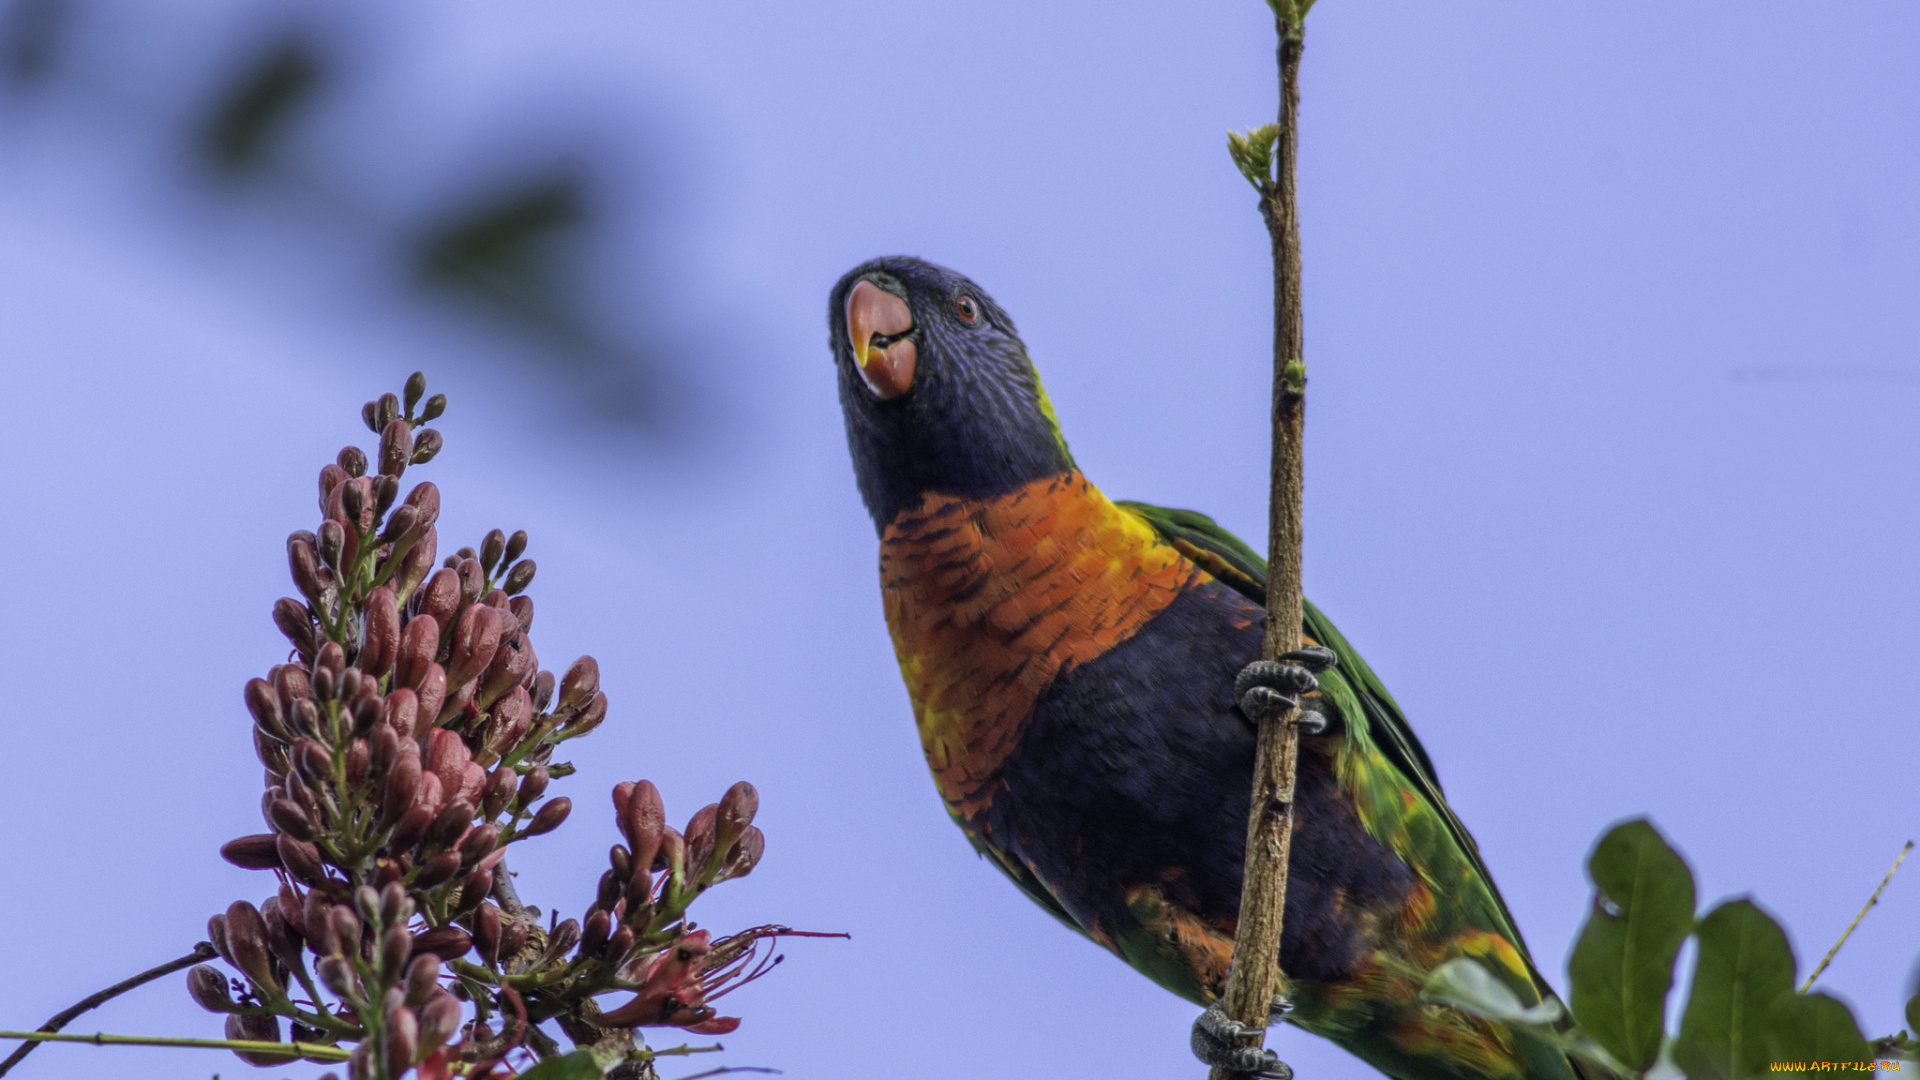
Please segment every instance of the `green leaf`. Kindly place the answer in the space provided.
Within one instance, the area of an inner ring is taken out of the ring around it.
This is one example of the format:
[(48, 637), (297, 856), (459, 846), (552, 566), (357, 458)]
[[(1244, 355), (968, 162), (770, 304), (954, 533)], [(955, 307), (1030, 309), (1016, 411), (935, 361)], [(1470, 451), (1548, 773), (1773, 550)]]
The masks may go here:
[(1872, 1060), (1873, 1055), (1850, 1010), (1844, 1003), (1823, 993), (1790, 995), (1776, 1006), (1772, 1016), (1772, 1041), (1769, 1055), (1772, 1060), (1790, 1062), (1801, 1061), (1852, 1062)]
[(587, 1050), (577, 1050), (565, 1056), (545, 1061), (528, 1071), (519, 1075), (521, 1080), (602, 1080), (604, 1075), (600, 1066), (591, 1052)]
[(1707, 915), (1698, 928), (1699, 955), (1687, 1004), (1673, 1052), (1675, 1062), (1691, 1080), (1742, 1080), (1765, 1073), (1771, 1050), (1769, 1037), (1773, 1012), (1793, 992), (1795, 964), (1789, 944), (1779, 925), (1749, 900), (1725, 902)]
[(1550, 997), (1532, 1006), (1525, 1005), (1514, 991), (1478, 961), (1468, 957), (1457, 957), (1438, 966), (1428, 976), (1423, 995), (1487, 1019), (1510, 1023), (1549, 1025), (1561, 1017), (1561, 1005)]
[(1663, 1037), (1666, 999), (1672, 987), (1675, 959), (1694, 922), (1695, 884), (1686, 863), (1646, 820), (1633, 820), (1614, 827), (1598, 842), (1587, 864), (1596, 889), (1592, 911), (1570, 959), (1570, 1007), (1583, 1031), (1637, 1073), (1655, 1063)]
[(1916, 994), (1906, 1003), (1904, 1013), (1907, 1026), (1907, 1031), (1915, 1036), (1920, 1038), (1920, 994)]

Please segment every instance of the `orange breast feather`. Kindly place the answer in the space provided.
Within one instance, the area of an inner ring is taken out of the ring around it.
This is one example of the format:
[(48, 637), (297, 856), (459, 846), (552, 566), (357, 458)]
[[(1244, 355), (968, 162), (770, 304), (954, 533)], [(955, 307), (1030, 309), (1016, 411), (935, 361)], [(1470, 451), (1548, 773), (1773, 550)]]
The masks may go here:
[(941, 794), (954, 815), (969, 820), (989, 806), (999, 786), (998, 769), (1023, 732), (1038, 698), (1058, 676), (1127, 640), (1203, 573), (1159, 538), (1145, 522), (1113, 504), (1076, 471), (1031, 483), (1007, 495), (984, 501), (933, 495), (889, 524), (881, 543), (880, 566), (886, 617), (914, 709), (922, 744)]

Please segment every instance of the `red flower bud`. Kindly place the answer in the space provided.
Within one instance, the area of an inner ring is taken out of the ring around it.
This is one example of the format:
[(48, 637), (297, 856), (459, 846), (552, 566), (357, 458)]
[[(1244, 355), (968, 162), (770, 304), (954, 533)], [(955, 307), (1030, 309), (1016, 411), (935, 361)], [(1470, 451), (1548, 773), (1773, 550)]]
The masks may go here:
[(418, 792), (415, 798), (415, 807), (427, 807), (436, 815), (446, 801), (444, 788), (437, 774), (430, 772), (423, 772)]
[(590, 656), (582, 656), (570, 666), (560, 684), (559, 707), (563, 709), (577, 708), (589, 700), (599, 689), (600, 675), (596, 660)]
[(513, 614), (522, 634), (529, 634), (533, 620), (534, 610), (534, 603), (530, 597), (522, 596), (514, 596), (509, 603), (509, 610)]
[(756, 789), (749, 782), (741, 781), (731, 787), (720, 802), (715, 826), (715, 844), (722, 852), (730, 850), (751, 823), (757, 812), (758, 798)]
[(233, 962), (227, 941), (224, 914), (217, 914), (210, 917), (208, 923), (208, 939), (220, 957), (231, 963)]
[(462, 559), (454, 568), (459, 577), (463, 602), (467, 604), (477, 603), (485, 588), (485, 573), (477, 559), (468, 557)]
[[(278, 1017), (271, 1015), (228, 1015), (225, 1025), (226, 1038), (236, 1041), (281, 1042)], [(298, 1059), (298, 1055), (289, 1048), (288, 1052), (235, 1051), (236, 1055), (250, 1064), (263, 1067), (283, 1065)]]
[(444, 990), (440, 990), (429, 998), (420, 1008), (419, 1016), (420, 1024), (419, 1041), (422, 1048), (437, 1047), (447, 1042), (459, 1028), (461, 1020), (461, 1007), (455, 998)]
[(454, 794), (455, 799), (471, 807), (479, 803), (487, 781), (487, 771), (476, 762), (469, 761), (463, 768), (459, 784)]
[(415, 754), (397, 753), (385, 776), (380, 822), (387, 824), (396, 824), (404, 813), (413, 805), (422, 776), (420, 758)]
[(582, 710), (577, 718), (567, 725), (566, 729), (568, 737), (578, 737), (596, 728), (604, 720), (608, 706), (608, 700), (604, 691), (595, 694)]
[(444, 669), (437, 663), (427, 665), (426, 673), (415, 688), (418, 696), (418, 718), (415, 728), (416, 738), (434, 724), (444, 709), (447, 692), (447, 683)]
[(362, 936), (362, 923), (351, 907), (344, 905), (333, 905), (328, 913), (333, 940), (341, 955), (345, 955), (358, 950)]
[(635, 866), (652, 869), (665, 831), (664, 808), (659, 791), (651, 781), (640, 781), (634, 787), (619, 818), (619, 826), (628, 841)]
[(371, 754), (371, 770), (373, 774), (384, 779), (400, 755), (401, 738), (397, 733), (383, 718), (376, 722), (368, 738)]
[(610, 937), (603, 955), (612, 962), (619, 963), (631, 949), (635, 940), (635, 934), (632, 928), (624, 925), (614, 931)]
[(292, 877), (308, 886), (324, 886), (327, 881), (323, 863), (317, 847), (311, 843), (283, 833), (277, 837), (276, 844), (280, 862)]
[(535, 560), (527, 559), (515, 564), (505, 579), (504, 591), (513, 596), (520, 594), (533, 582), (537, 569)]
[(581, 941), (581, 956), (598, 956), (604, 948), (610, 936), (613, 925), (611, 915), (606, 909), (596, 907), (588, 913)]
[(458, 959), (468, 953), (472, 946), (472, 938), (466, 931), (454, 926), (444, 926), (431, 929), (415, 936), (413, 950), (415, 956), (430, 954), (437, 956), (443, 961)]
[(526, 836), (537, 836), (555, 830), (565, 821), (571, 810), (571, 802), (569, 798), (562, 796), (548, 801), (542, 805), (522, 832)]
[(350, 964), (340, 955), (334, 955), (319, 960), (315, 965), (315, 971), (324, 985), (336, 995), (344, 999), (355, 994), (356, 985)]
[[(416, 434), (416, 448), (412, 459), (414, 464), (423, 464), (432, 460), (443, 447), (444, 441), (440, 432), (434, 429), (422, 428)], [(431, 409), (433, 401), (442, 399), (445, 395), (437, 395), (429, 399), (428, 408)]]
[(469, 864), (477, 863), (492, 853), (498, 844), (499, 828), (492, 824), (486, 824), (470, 831), (460, 844), (460, 852), (465, 862)]
[(436, 813), (435, 807), (416, 805), (401, 813), (395, 824), (388, 842), (388, 849), (394, 852), (405, 852), (417, 846), (431, 825)]
[(549, 934), (545, 956), (550, 959), (557, 958), (566, 955), (581, 939), (581, 926), (577, 920), (569, 918), (560, 922)]
[(396, 477), (402, 475), (413, 454), (414, 444), (411, 426), (403, 419), (396, 418), (385, 426), (381, 434), (379, 454), (379, 466), (381, 474)]
[(306, 928), (306, 935), (316, 955), (329, 955), (339, 951), (338, 944), (333, 935), (331, 916), (332, 904), (323, 892), (314, 889), (305, 896), (303, 915), (303, 923)]
[[(388, 1013), (385, 1028), (382, 1033), (382, 1060), (388, 1077), (401, 1077), (413, 1065), (419, 1045), (419, 1028), (417, 1016), (409, 1009), (402, 1007)], [(405, 426), (405, 420), (396, 420), (395, 425)]]
[(303, 940), (284, 913), (278, 896), (268, 899), (261, 907), (261, 916), (266, 929), (268, 947), (281, 964), (291, 970), (301, 970)]
[(418, 719), (418, 697), (413, 689), (403, 685), (385, 696), (382, 705), (382, 718), (399, 739), (411, 742), (415, 737), (414, 729)]
[(450, 646), (448, 681), (451, 687), (461, 687), (481, 674), (492, 660), (499, 645), (502, 628), (499, 611), (484, 605), (472, 604), (462, 611), (456, 622)]
[(231, 997), (228, 978), (211, 965), (202, 964), (194, 967), (188, 972), (188, 989), (195, 1002), (208, 1011), (218, 1013), (230, 1013), (236, 1007)]
[(363, 738), (354, 738), (350, 744), (345, 759), (345, 779), (349, 788), (358, 789), (364, 786), (369, 776), (371, 751), (367, 740)]
[(345, 670), (345, 654), (342, 646), (329, 640), (322, 644), (316, 653), (313, 665), (314, 670), (325, 669), (331, 672), (337, 679)]
[(396, 655), (395, 684), (405, 687), (416, 687), (425, 675), (428, 666), (433, 663), (439, 647), (440, 626), (433, 616), (422, 612), (411, 617), (401, 632)]
[(459, 899), (455, 907), (455, 914), (463, 913), (470, 910), (490, 893), (493, 882), (493, 874), (491, 869), (476, 869), (465, 877), (461, 882)]
[(315, 543), (301, 537), (291, 538), (288, 546), (289, 568), (292, 579), (304, 596), (314, 605), (321, 605), (334, 589), (335, 578), (332, 571), (323, 565)]
[(747, 876), (757, 864), (764, 852), (764, 833), (757, 827), (749, 825), (731, 851), (727, 865), (720, 876), (721, 880)]
[(305, 901), (290, 885), (283, 883), (280, 888), (278, 899), (280, 912), (286, 920), (291, 931), (295, 936), (304, 939), (307, 935), (305, 919)]
[(491, 903), (481, 903), (474, 917), (474, 939), (480, 955), (487, 964), (494, 965), (498, 963), (498, 950), (500, 942), (501, 922), (499, 909)]
[[(404, 983), (404, 1002), (409, 1007), (417, 1009), (426, 1003), (439, 985), (437, 980), (442, 965), (439, 956), (429, 953), (423, 953), (413, 956), (407, 967)], [(410, 942), (410, 951), (417, 946), (417, 942)]]
[(468, 828), (473, 817), (473, 808), (471, 804), (456, 798), (448, 802), (435, 819), (429, 831), (429, 838), (432, 842), (444, 845), (454, 845)]
[(401, 632), (400, 620), (393, 589), (389, 586), (381, 586), (366, 597), (363, 635), (357, 665), (363, 671), (376, 678), (383, 677), (393, 668), (398, 651)]
[(709, 804), (698, 811), (689, 822), (684, 833), (688, 847), (688, 871), (697, 876), (704, 874), (710, 861), (716, 853), (716, 840), (714, 830), (718, 809), (718, 804)]
[(403, 557), (413, 544), (413, 535), (418, 516), (417, 510), (411, 506), (401, 505), (388, 517), (380, 535), (381, 539), (396, 546)]
[(489, 819), (496, 817), (503, 811), (510, 801), (518, 785), (518, 775), (513, 768), (503, 766), (495, 770), (489, 777), (481, 799), (482, 816)]
[(450, 685), (448, 695), (436, 719), (437, 723), (463, 727), (474, 711), (470, 707), (478, 686), (473, 680), (456, 686)]
[(278, 696), (272, 685), (264, 679), (254, 678), (247, 683), (244, 693), (245, 700), (249, 711), (259, 728), (280, 742), (290, 742), (292, 737), (288, 734)]
[[(275, 829), (297, 840), (310, 841), (313, 837), (312, 824), (303, 808), (296, 802), (290, 799), (282, 798), (273, 801), (268, 810), (268, 816)], [(278, 865), (277, 854), (274, 864)]]
[(499, 562), (506, 543), (506, 534), (497, 528), (489, 531), (483, 539), (480, 549), (479, 559), (484, 570), (490, 575)]
[(417, 615), (428, 616), (434, 619), (437, 626), (443, 627), (451, 625), (459, 610), (461, 603), (461, 584), (458, 572), (451, 569), (441, 569), (433, 573), (420, 588), (417, 594), (416, 607)]
[(326, 512), (334, 489), (348, 478), (346, 470), (337, 464), (329, 464), (324, 466), (319, 475), (319, 507), (322, 513)]
[(306, 670), (297, 664), (278, 665), (270, 672), (270, 680), (274, 686), (283, 712), (290, 712), (295, 702), (312, 696), (310, 679)]
[(423, 754), (423, 765), (438, 776), (445, 792), (450, 794), (458, 791), (463, 781), (466, 767), (471, 761), (471, 752), (460, 735), (452, 730), (442, 728), (432, 730), (427, 734)]
[(541, 670), (537, 674), (530, 688), (530, 694), (535, 712), (544, 712), (552, 700), (556, 686), (555, 678), (550, 671)]
[(394, 579), (397, 594), (409, 598), (433, 570), (437, 552), (437, 531), (429, 526), (423, 526), (417, 515), (410, 527), (410, 535), (401, 537), (397, 543), (407, 546), (399, 570)]
[(295, 766), (307, 783), (318, 784), (327, 782), (331, 779), (332, 761), (331, 754), (315, 740), (308, 738), (301, 738), (294, 743), (290, 755)]
[[(317, 553), (327, 568), (336, 573), (344, 573), (351, 563), (347, 556), (348, 531), (342, 522), (331, 517), (322, 522), (317, 532)], [(342, 485), (341, 491), (351, 490), (351, 482)]]
[(276, 626), (303, 658), (312, 656), (315, 648), (315, 639), (313, 625), (308, 610), (304, 604), (290, 598), (282, 598), (274, 603), (273, 619)]
[(383, 936), (381, 941), (380, 964), (383, 971), (396, 973), (402, 971), (410, 957), (413, 944), (412, 935), (405, 924), (397, 924), (390, 927)]
[(519, 786), (512, 804), (516, 812), (521, 811), (540, 798), (549, 783), (549, 773), (544, 765), (535, 765), (520, 779)]
[(660, 847), (660, 853), (656, 860), (655, 866), (678, 877), (684, 873), (687, 867), (687, 841), (680, 832), (667, 827), (663, 832)]
[(265, 924), (258, 910), (245, 900), (232, 903), (226, 912), (225, 929), (228, 948), (233, 964), (242, 971), (255, 986), (266, 992), (278, 993), (281, 989), (274, 975), (268, 944)]
[(223, 858), (236, 866), (247, 869), (278, 869), (282, 866), (277, 848), (277, 838), (272, 834), (260, 834), (240, 837), (223, 845), (220, 852)]
[(448, 851), (436, 856), (421, 867), (415, 878), (415, 887), (424, 890), (430, 890), (450, 880), (461, 868), (463, 861), (458, 851)]
[(533, 665), (533, 653), (530, 644), (519, 640), (517, 625), (508, 615), (503, 621), (507, 633), (484, 674), (476, 701), (480, 708), (487, 708), (512, 688), (517, 688)]

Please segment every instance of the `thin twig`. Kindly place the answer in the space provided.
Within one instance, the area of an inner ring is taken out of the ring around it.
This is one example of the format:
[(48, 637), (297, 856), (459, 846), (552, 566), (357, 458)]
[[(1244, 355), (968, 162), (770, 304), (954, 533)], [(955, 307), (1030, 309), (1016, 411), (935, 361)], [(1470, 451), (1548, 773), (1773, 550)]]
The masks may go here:
[(1914, 841), (1907, 841), (1891, 867), (1865, 904), (1833, 946), (1811, 973), (1798, 992), (1803, 995), (1809, 991), (1818, 977), (1828, 966), (1870, 910), (1877, 904), (1882, 893), (1914, 846)]
[(123, 1045), (223, 1049), (256, 1053), (269, 1053), (287, 1056), (289, 1062), (300, 1057), (333, 1061), (345, 1061), (351, 1054), (338, 1046), (298, 1042), (286, 1043), (269, 1041), (200, 1039), (152, 1036), (130, 1036), (101, 1033), (83, 1035), (43, 1032), (0, 1031), (0, 1039), (30, 1039), (29, 1046), (44, 1042), (64, 1042), (100, 1045)]
[[(1303, 621), (1301, 586), (1304, 375), (1300, 240), (1296, 188), (1298, 81), (1306, 10), (1313, 0), (1268, 0), (1277, 20), (1280, 97), (1277, 136), (1272, 142), (1274, 174), (1256, 179), (1271, 244), (1274, 277), (1273, 432), (1266, 623), (1262, 654), (1268, 661), (1299, 648)], [(1267, 1026), (1274, 998), (1283, 988), (1279, 965), (1294, 813), (1294, 795), (1298, 750), (1298, 709), (1292, 708), (1259, 723), (1240, 910), (1230, 970), (1220, 1003), (1229, 1017), (1260, 1032)], [(1215, 1067), (1211, 1080), (1228, 1080), (1238, 1074)]]
[[(101, 1005), (119, 995), (176, 971), (214, 958), (218, 954), (209, 942), (199, 942), (189, 954), (141, 973), (87, 997), (69, 1008), (57, 1014), (37, 1030), (42, 1033), (57, 1033), (78, 1016)], [(39, 1045), (39, 1041), (27, 1041), (0, 1064), (0, 1076), (3, 1076)]]
[(782, 1075), (782, 1070), (763, 1067), (729, 1066), (709, 1070), (676, 1079), (677, 1080), (704, 1080), (711, 1077), (733, 1073), (744, 1073), (748, 1072), (765, 1074)]

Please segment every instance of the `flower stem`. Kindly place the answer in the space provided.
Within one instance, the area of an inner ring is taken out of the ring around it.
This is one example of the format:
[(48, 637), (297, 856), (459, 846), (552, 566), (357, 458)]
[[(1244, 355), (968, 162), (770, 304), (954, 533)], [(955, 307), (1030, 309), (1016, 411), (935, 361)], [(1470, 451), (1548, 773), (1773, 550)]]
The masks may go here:
[[(38, 1031), (49, 1036), (60, 1031), (68, 1023), (82, 1014), (121, 994), (176, 971), (215, 958), (217, 953), (209, 942), (200, 942), (189, 954), (148, 970), (91, 995), (51, 1018)], [(3, 1076), (29, 1054), (41, 1041), (27, 1036), (11, 1036), (30, 1038), (0, 1065), (0, 1076)]]
[(345, 1061), (350, 1056), (349, 1052), (336, 1046), (306, 1043), (287, 1043), (263, 1041), (198, 1039), (151, 1036), (131, 1036), (100, 1033), (81, 1035), (40, 1031), (34, 1032), (0, 1031), (0, 1039), (27, 1039), (30, 1046), (43, 1042), (68, 1042), (101, 1045), (129, 1045), (219, 1049), (262, 1053), (276, 1053), (329, 1061)]

